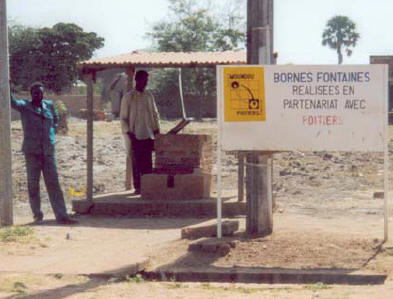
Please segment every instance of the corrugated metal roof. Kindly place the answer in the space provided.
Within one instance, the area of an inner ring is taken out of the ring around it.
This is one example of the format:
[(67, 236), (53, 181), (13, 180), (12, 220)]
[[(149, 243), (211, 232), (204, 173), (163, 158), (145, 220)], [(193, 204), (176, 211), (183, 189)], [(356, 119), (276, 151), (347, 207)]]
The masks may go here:
[(243, 51), (206, 52), (133, 52), (109, 57), (93, 59), (79, 63), (78, 66), (81, 69), (92, 69), (101, 70), (103, 69), (130, 66), (141, 67), (193, 67), (197, 66), (201, 67), (208, 66), (213, 66), (223, 64), (246, 64), (246, 51), (242, 50)]
[(373, 55), (375, 56), (370, 56), (370, 63), (373, 64), (388, 64), (393, 65), (393, 55)]

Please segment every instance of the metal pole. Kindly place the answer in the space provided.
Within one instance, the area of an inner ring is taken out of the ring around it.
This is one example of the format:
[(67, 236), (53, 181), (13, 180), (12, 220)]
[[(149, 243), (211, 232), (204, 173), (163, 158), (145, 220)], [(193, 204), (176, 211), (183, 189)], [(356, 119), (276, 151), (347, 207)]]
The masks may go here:
[[(384, 241), (387, 242), (389, 238), (389, 216), (390, 212), (389, 205), (389, 149), (388, 149), (390, 137), (389, 135), (388, 116), (388, 86), (386, 86), (385, 91), (385, 124), (384, 128), (385, 128), (384, 137), (385, 141), (384, 148)], [(389, 86), (388, 75), (388, 67), (386, 67), (384, 73), (385, 81)]]
[(11, 131), (10, 102), (9, 79), (8, 43), (7, 15), (6, 10), (6, 0), (0, 0), (0, 108), (0, 139), (1, 143), (0, 150), (0, 224), (4, 226), (13, 224), (12, 182), (12, 165), (11, 161), (12, 157), (11, 146)]
[(221, 135), (219, 132), (218, 136), (217, 145), (217, 236), (218, 238), (222, 238), (222, 167), (221, 150), (222, 152), (221, 145)]
[[(217, 115), (218, 130), (217, 139), (217, 237), (222, 239), (222, 156), (221, 158), (222, 152), (222, 141), (221, 136), (222, 134), (221, 129), (222, 123), (222, 119)], [(223, 107), (222, 106), (222, 96), (223, 94), (221, 84), (217, 85), (217, 111), (222, 111)], [(217, 82), (222, 82), (222, 69), (219, 67), (217, 67)]]
[(185, 107), (183, 95), (182, 80), (182, 72), (181, 68), (178, 68), (178, 73), (179, 89), (180, 96), (181, 102), (182, 113), (183, 119), (186, 119), (186, 116)]

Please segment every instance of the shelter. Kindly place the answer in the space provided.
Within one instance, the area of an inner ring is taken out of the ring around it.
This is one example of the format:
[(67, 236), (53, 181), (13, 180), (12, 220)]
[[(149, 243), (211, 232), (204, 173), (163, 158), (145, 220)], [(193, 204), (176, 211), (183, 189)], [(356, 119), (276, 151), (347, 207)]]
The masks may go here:
[(138, 67), (149, 68), (172, 68), (195, 67), (214, 67), (218, 65), (225, 65), (246, 64), (247, 59), (246, 51), (205, 52), (165, 52), (161, 53), (143, 52), (133, 52), (104, 58), (92, 59), (88, 61), (81, 62), (78, 67), (82, 74), (87, 85), (87, 139), (87, 178), (86, 199), (89, 203), (93, 201), (93, 117), (93, 87), (97, 72), (112, 68), (130, 68), (134, 69)]

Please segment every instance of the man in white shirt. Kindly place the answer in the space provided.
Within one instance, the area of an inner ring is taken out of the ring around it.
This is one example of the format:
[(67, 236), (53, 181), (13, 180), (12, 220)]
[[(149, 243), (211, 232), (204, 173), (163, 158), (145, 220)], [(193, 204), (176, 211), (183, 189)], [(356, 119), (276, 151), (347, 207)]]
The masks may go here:
[(127, 68), (126, 71), (116, 75), (115, 79), (111, 83), (109, 87), (110, 95), (111, 100), (112, 114), (114, 118), (118, 118), (120, 114), (121, 105), (121, 101), (124, 96), (131, 90), (132, 86), (132, 78), (134, 74), (134, 68)]
[(148, 73), (143, 70), (136, 72), (135, 79), (135, 89), (130, 92), (122, 99), (120, 117), (122, 128), (122, 132), (128, 136), (130, 143), (127, 147), (128, 154), (132, 156), (133, 181), (135, 194), (140, 194), (140, 181), (143, 174), (152, 173), (152, 152), (154, 148), (154, 138), (160, 131), (158, 111), (153, 96), (146, 88), (148, 81)]

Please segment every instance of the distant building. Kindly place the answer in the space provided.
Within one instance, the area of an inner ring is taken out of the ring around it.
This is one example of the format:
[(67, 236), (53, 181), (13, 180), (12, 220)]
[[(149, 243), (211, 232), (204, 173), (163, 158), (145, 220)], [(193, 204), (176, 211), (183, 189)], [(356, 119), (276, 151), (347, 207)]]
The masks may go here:
[(389, 111), (393, 111), (393, 55), (384, 56), (380, 56), (374, 55), (376, 56), (370, 56), (370, 64), (388, 64), (389, 66)]

